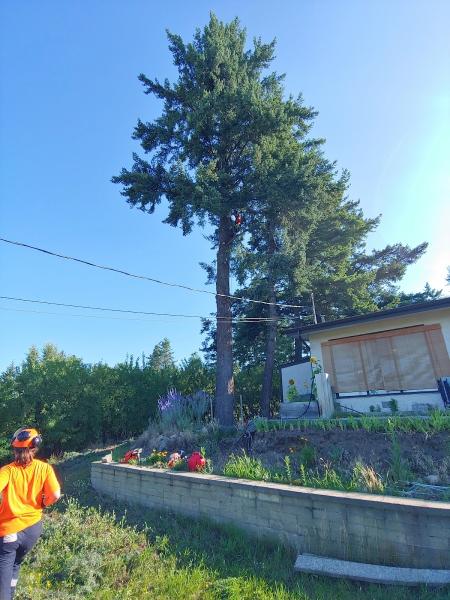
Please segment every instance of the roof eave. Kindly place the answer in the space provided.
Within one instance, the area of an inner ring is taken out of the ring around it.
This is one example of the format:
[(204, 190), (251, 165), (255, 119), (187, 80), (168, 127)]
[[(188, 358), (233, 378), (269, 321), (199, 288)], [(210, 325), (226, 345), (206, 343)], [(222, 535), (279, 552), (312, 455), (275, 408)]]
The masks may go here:
[(312, 333), (344, 327), (354, 324), (358, 324), (391, 318), (399, 316), (423, 312), (427, 312), (431, 310), (440, 310), (444, 308), (450, 307), (450, 297), (428, 302), (411, 304), (402, 306), (392, 309), (370, 313), (365, 315), (358, 315), (341, 319), (311, 325), (307, 325), (303, 327), (301, 325), (290, 327), (285, 330), (285, 334), (296, 337), (304, 333)]

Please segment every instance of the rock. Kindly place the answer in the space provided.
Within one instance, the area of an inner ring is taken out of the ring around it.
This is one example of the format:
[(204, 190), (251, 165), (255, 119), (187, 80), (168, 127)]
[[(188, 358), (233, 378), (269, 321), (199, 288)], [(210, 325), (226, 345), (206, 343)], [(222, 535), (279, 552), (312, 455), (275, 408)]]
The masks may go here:
[(431, 485), (438, 485), (440, 481), (440, 479), (438, 475), (432, 474), (433, 475), (429, 475), (424, 478), (427, 483)]
[(168, 437), (163, 435), (160, 435), (157, 439), (156, 444), (157, 450), (160, 451), (166, 450), (168, 447), (169, 441), (170, 441)]

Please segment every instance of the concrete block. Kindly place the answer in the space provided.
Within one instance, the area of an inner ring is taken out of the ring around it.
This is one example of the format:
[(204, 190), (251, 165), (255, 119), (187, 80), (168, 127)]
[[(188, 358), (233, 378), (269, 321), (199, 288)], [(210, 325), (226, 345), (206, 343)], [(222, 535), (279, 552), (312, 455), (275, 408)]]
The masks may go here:
[(416, 586), (423, 585), (440, 586), (450, 584), (450, 570), (436, 570), (392, 567), (339, 560), (306, 554), (298, 555), (294, 568), (298, 571), (319, 575), (390, 585), (401, 585)]

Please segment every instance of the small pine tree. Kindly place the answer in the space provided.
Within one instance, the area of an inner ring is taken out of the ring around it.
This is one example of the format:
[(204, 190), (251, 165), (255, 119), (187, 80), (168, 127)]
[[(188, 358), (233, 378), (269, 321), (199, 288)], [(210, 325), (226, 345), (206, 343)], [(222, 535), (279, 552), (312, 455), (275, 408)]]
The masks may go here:
[(156, 344), (148, 360), (148, 367), (158, 371), (165, 369), (175, 368), (175, 363), (171, 346), (170, 342), (166, 337), (162, 341)]

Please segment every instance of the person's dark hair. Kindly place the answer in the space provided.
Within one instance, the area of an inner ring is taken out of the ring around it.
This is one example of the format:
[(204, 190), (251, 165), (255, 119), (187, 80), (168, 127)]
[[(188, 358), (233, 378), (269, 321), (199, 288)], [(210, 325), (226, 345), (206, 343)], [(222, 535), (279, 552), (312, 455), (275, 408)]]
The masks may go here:
[(32, 462), (38, 449), (36, 448), (13, 448), (14, 455), (14, 459), (15, 463), (21, 466), (26, 466)]

